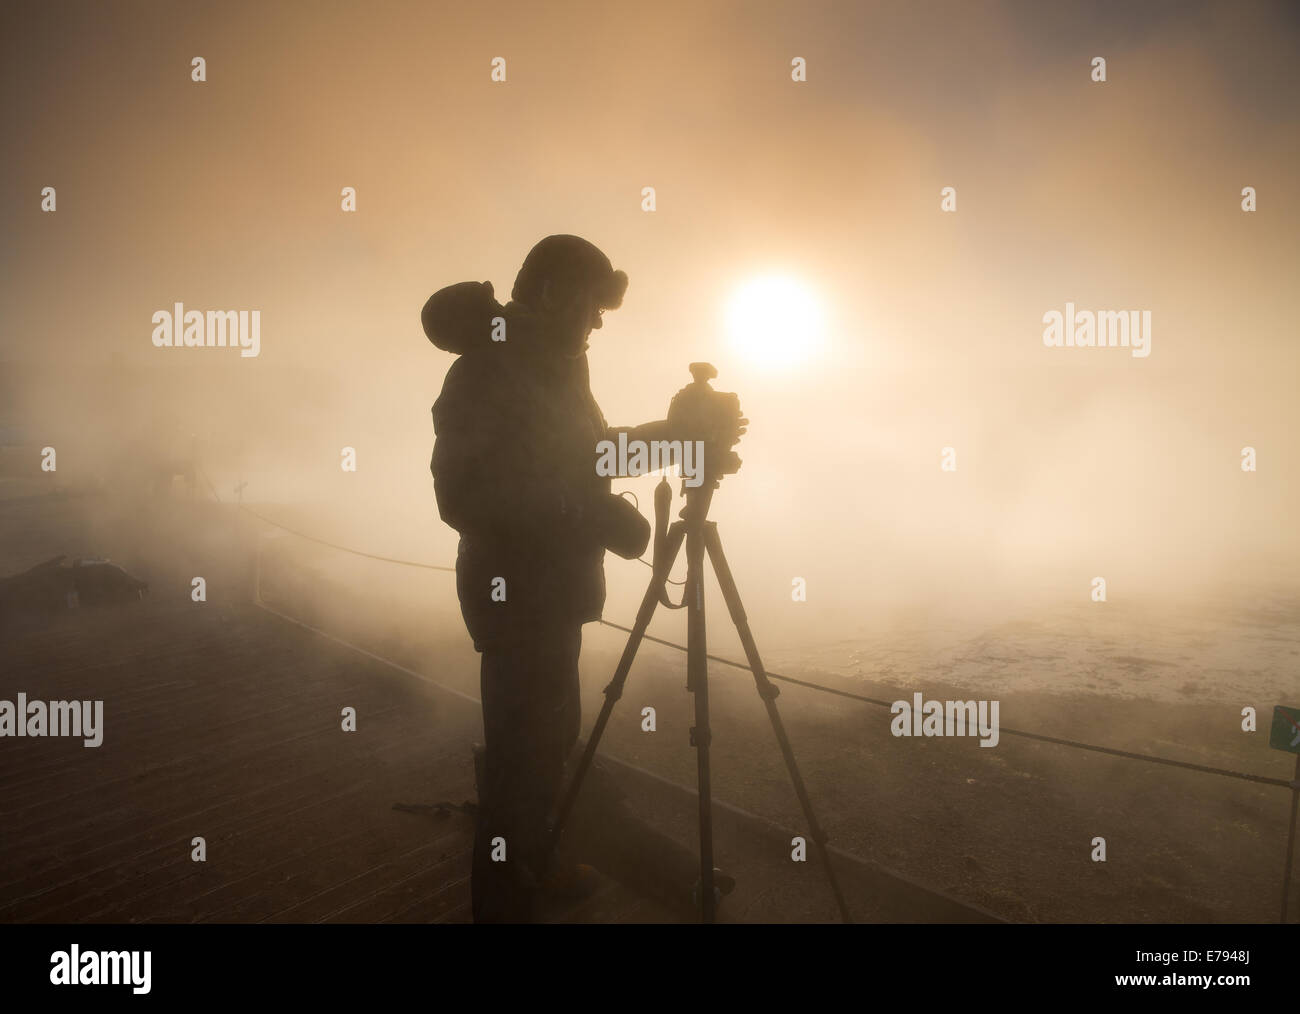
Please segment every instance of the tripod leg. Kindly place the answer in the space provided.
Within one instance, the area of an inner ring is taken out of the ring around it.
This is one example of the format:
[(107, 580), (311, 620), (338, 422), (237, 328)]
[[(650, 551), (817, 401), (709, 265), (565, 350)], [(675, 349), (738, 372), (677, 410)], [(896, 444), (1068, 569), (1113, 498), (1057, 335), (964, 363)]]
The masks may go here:
[(546, 852), (546, 863), (550, 861), (592, 761), (615, 704), (620, 699), (636, 653), (657, 607), (668, 576), (680, 551), (685, 532), (685, 523), (677, 522), (668, 530), (662, 559), (656, 566), (637, 614), (636, 620), (612, 679), (604, 690), (605, 700), (570, 783), (561, 801), (552, 824)]
[(688, 659), (687, 664), (688, 688), (695, 696), (695, 726), (690, 730), (691, 742), (697, 752), (697, 771), (701, 876), (700, 881), (700, 895), (702, 922), (709, 925), (714, 922), (715, 912), (710, 765), (710, 749), (711, 734), (709, 720), (706, 631), (703, 592), (703, 559), (706, 548), (702, 522), (697, 522), (688, 529), (686, 545), (688, 575), (686, 589), (686, 602), (688, 610)]
[(848, 924), (852, 921), (826, 847), (827, 837), (817, 821), (775, 702), (780, 691), (767, 677), (733, 578), (725, 557), (715, 523), (710, 522), (705, 529), (705, 542), (719, 585), (740, 638), (760, 696), (763, 700), (811, 834), (826, 870), (829, 882), (843, 921)]

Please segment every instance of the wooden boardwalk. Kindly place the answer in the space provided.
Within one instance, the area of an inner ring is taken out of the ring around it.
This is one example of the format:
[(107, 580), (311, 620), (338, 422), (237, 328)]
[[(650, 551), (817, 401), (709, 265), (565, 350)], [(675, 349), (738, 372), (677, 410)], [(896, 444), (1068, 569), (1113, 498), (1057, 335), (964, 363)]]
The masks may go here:
[[(116, 923), (139, 922), (467, 922), (470, 917), (469, 881), (472, 817), (460, 808), (439, 812), (431, 804), (475, 800), (471, 744), (482, 736), (479, 705), (460, 690), (434, 685), (422, 675), (440, 654), (390, 660), (334, 639), (329, 610), (282, 617), (254, 605), (251, 556), (229, 541), (230, 523), (192, 525), (194, 504), (157, 513), (143, 548), (72, 500), (0, 501), (0, 572), (13, 573), (58, 552), (81, 556), (106, 551), (152, 580), (146, 599), (112, 607), (71, 609), (39, 620), (0, 627), (0, 700), (103, 700), (103, 744), (89, 749), (77, 738), (0, 738), (0, 922)], [(789, 863), (790, 833), (715, 800), (715, 828), (726, 865), (743, 886), (719, 910), (720, 922), (820, 922), (838, 920), (819, 862)], [(983, 921), (985, 914), (870, 863), (842, 854), (835, 863), (855, 918), (888, 921)], [(686, 844), (696, 841), (694, 792), (606, 756), (643, 818)], [(555, 922), (681, 922), (689, 918), (607, 879), (591, 898), (548, 913)], [(467, 655), (444, 659), (448, 683), (470, 690)], [(191, 602), (188, 574), (208, 574), (208, 602)], [(292, 565), (279, 568), (280, 590), (292, 592)], [(356, 709), (356, 732), (343, 732), (343, 708)], [(194, 838), (204, 839), (206, 861), (193, 861)], [(299, 622), (325, 624), (316, 633)], [(288, 594), (300, 606), (309, 596)]]
[[(104, 700), (103, 744), (95, 749), (69, 738), (0, 738), (0, 922), (468, 922), (472, 817), (461, 811), (402, 812), (393, 806), (475, 799), (470, 747), (480, 730), (477, 705), (429, 687), (251, 606), (234, 611), (199, 603), (167, 607), (148, 601), (110, 609), (69, 611), (43, 627), (8, 634), (0, 699)], [(555, 914), (566, 921), (664, 920), (664, 913), (612, 884), (577, 909)], [(344, 707), (357, 709), (356, 732), (341, 731)], [(206, 842), (206, 862), (191, 860), (195, 836)]]

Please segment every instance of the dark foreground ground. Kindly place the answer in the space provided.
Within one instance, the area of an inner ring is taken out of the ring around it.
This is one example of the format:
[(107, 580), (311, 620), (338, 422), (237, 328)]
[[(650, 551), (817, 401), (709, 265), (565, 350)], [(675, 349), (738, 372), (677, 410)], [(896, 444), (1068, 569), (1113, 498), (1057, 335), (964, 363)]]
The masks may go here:
[[(468, 922), (472, 816), (462, 806), (475, 795), (470, 745), (481, 736), (477, 702), (436, 680), (467, 661), (435, 651), (420, 671), (391, 664), (281, 615), (274, 602), (254, 603), (256, 569), (249, 554), (213, 552), (232, 532), (223, 524), (194, 539), (174, 527), (184, 510), (161, 514), (148, 530), (148, 553), (126, 539), (117, 561), (151, 580), (148, 598), (117, 606), (72, 609), (45, 616), (7, 617), (0, 698), (105, 701), (103, 744), (93, 749), (69, 738), (0, 738), (0, 920), (12, 922)], [(788, 862), (788, 832), (720, 804), (716, 821), (728, 867), (747, 887), (720, 912), (721, 921), (825, 921), (837, 916), (818, 864)], [(114, 545), (113, 525), (74, 498), (7, 501), (4, 529), (12, 571), (66, 550), (71, 556)], [(859, 919), (983, 921), (987, 915), (846, 855), (836, 863)], [(690, 906), (647, 897), (605, 878), (595, 895), (549, 906), (548, 919), (559, 922), (672, 922), (692, 919)], [(691, 842), (696, 801), (687, 792), (646, 772), (607, 762), (644, 817)], [(192, 602), (188, 580), (196, 573), (208, 581), (208, 601)], [(357, 731), (341, 731), (341, 711), (355, 708)], [(277, 559), (279, 577), (306, 573)], [(206, 862), (191, 859), (198, 837), (204, 839)]]
[[(393, 806), (473, 799), (469, 745), (478, 735), (477, 686), (476, 658), (458, 627), (450, 575), (425, 572), (394, 580), (376, 562), (341, 581), (333, 552), (281, 537), (254, 551), (264, 527), (211, 504), (157, 511), (142, 541), (136, 522), (93, 500), (44, 498), (0, 503), (0, 547), (7, 574), (57, 553), (107, 555), (152, 581), (149, 600), (120, 609), (79, 611), (5, 629), (0, 697), (105, 698), (105, 746), (91, 750), (69, 740), (0, 740), (0, 920), (462, 921), (468, 918), (469, 816)], [(1280, 789), (1004, 737), (997, 749), (980, 749), (974, 740), (892, 738), (885, 709), (786, 687), (779, 704), (819, 815), (843, 856), (837, 864), (858, 919), (941, 921), (978, 918), (980, 909), (1016, 921), (1276, 921), (1289, 797)], [(836, 918), (818, 863), (791, 864), (789, 838), (807, 831), (749, 675), (714, 667), (714, 782), (719, 808), (718, 858), (741, 882), (722, 914), (739, 921), (822, 921)], [(1290, 777), (1290, 758), (1239, 732), (1239, 704), (1182, 705), (1081, 695), (1019, 693), (1002, 698), (1003, 725), (1278, 777)], [(686, 843), (696, 834), (693, 799), (694, 753), (686, 743), (692, 699), (682, 688), (682, 659), (669, 649), (646, 645), (603, 745), (648, 818)], [(611, 883), (587, 903), (553, 913), (563, 921), (671, 921), (685, 917)], [(583, 663), (588, 727), (624, 637), (616, 630), (588, 626)], [(910, 688), (845, 681), (834, 684), (885, 701), (910, 694)], [(403, 671), (284, 618), (299, 620), (403, 667)], [(208, 602), (190, 602), (189, 576), (208, 577)], [(927, 698), (978, 696), (927, 680)], [(658, 711), (658, 732), (642, 733), (639, 712), (648, 704)], [(339, 731), (343, 706), (357, 708), (358, 732)], [(192, 837), (206, 837), (208, 862), (190, 862)], [(1106, 837), (1107, 863), (1090, 861), (1093, 837)]]

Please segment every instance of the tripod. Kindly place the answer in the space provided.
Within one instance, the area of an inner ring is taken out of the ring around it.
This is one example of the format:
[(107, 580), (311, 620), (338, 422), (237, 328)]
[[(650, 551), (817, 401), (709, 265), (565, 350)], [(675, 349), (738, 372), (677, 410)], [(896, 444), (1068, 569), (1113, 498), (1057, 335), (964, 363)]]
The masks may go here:
[(703, 563), (707, 553), (742, 644), (759, 693), (765, 705), (811, 835), (815, 843), (844, 923), (852, 922), (826, 848), (826, 836), (817, 821), (775, 702), (780, 690), (768, 680), (723, 551), (716, 523), (707, 519), (713, 491), (719, 485), (716, 479), (687, 492), (687, 505), (666, 533), (661, 532), (672, 490), (664, 479), (655, 493), (657, 520), (653, 572), (632, 630), (610, 684), (604, 690), (605, 700), (573, 777), (559, 805), (548, 844), (547, 857), (553, 854), (615, 705), (621, 696), (637, 651), (658, 604), (680, 609), (668, 600), (665, 583), (685, 540), (687, 572), (683, 605), (688, 609), (687, 690), (695, 695), (695, 725), (690, 731), (690, 742), (697, 752), (702, 922), (713, 923), (715, 915), (709, 713)]

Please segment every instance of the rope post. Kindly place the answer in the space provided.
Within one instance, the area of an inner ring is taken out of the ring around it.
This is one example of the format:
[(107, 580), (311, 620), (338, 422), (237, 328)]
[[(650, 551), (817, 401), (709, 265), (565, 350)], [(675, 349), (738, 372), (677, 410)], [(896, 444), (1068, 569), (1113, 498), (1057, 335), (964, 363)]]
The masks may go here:
[(253, 536), (253, 565), (251, 569), (251, 599), (253, 604), (257, 606), (265, 606), (261, 593), (262, 581), (262, 563), (265, 552), (272, 544), (282, 541), (285, 533), (278, 531), (270, 532), (255, 532)]
[(1291, 784), (1291, 805), (1288, 826), (1288, 837), (1282, 889), (1281, 910), (1281, 923), (1286, 924), (1288, 917), (1288, 908), (1295, 844), (1297, 811), (1300, 806), (1300, 753), (1297, 753), (1293, 780)]

